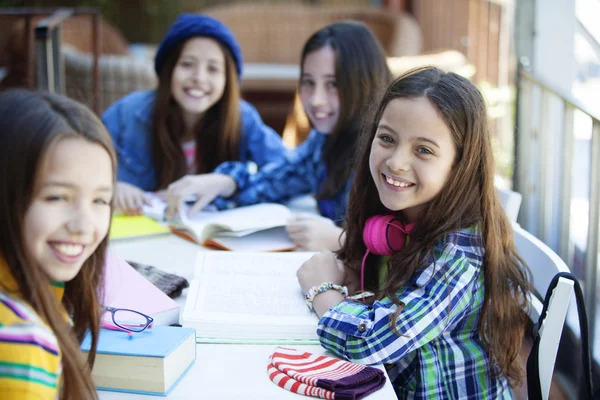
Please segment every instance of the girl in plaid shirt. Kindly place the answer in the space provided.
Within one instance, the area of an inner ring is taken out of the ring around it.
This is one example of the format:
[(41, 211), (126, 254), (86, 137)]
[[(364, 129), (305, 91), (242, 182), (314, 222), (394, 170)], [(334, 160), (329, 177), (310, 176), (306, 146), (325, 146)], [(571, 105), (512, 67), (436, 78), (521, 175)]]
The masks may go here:
[[(475, 86), (460, 76), (429, 67), (411, 71), (391, 84), (384, 96), (372, 124), (365, 133), (365, 148), (359, 159), (346, 218), (346, 242), (336, 256), (331, 253), (317, 254), (298, 270), (299, 281), (309, 303), (320, 317), (318, 332), (322, 346), (338, 356), (368, 364), (389, 363), (388, 373), (400, 399), (463, 399), (512, 398), (511, 385), (520, 384), (523, 373), (518, 360), (526, 319), (528, 273), (514, 248), (511, 226), (495, 194), (492, 150), (484, 100)], [(361, 302), (346, 298), (346, 289), (351, 294), (371, 295)], [(390, 216), (379, 230), (370, 228), (384, 215)], [(383, 241), (388, 250), (380, 250)]]

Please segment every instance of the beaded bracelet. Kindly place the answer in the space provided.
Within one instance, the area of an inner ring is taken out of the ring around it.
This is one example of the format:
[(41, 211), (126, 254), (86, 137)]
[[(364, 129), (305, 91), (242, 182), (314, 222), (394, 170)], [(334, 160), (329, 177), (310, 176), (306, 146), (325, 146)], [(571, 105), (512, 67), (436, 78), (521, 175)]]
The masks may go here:
[(314, 311), (313, 305), (313, 301), (316, 295), (324, 292), (330, 290), (336, 290), (342, 294), (345, 299), (348, 295), (348, 287), (335, 284), (328, 282), (324, 282), (318, 286), (311, 287), (305, 295), (305, 300), (308, 307), (310, 311)]

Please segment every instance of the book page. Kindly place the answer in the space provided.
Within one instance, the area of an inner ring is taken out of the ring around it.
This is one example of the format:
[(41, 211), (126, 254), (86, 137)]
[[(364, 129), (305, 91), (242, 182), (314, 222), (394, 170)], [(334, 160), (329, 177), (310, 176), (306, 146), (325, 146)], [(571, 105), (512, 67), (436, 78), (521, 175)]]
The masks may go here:
[(255, 205), (228, 210), (208, 212), (204, 211), (189, 217), (186, 212), (181, 212), (179, 216), (179, 223), (192, 231), (196, 236), (200, 244), (220, 231), (247, 231), (267, 229), (280, 226), (285, 226), (293, 215), (289, 209), (281, 204), (267, 203)]
[(290, 239), (284, 227), (269, 228), (271, 229), (261, 230), (241, 237), (223, 236), (219, 233), (215, 236), (204, 243), (205, 246), (215, 246), (218, 248), (233, 251), (268, 252), (293, 250), (297, 247), (294, 242)]

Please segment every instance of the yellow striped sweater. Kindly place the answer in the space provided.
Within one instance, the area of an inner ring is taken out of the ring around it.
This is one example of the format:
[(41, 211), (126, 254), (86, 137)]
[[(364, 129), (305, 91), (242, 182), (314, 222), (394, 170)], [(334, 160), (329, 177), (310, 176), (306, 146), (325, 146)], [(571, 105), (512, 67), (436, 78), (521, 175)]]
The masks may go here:
[[(20, 298), (17, 289), (17, 285), (4, 260), (0, 258), (0, 396), (1, 400), (57, 399), (59, 394), (62, 368), (60, 350), (56, 337), (50, 328), (31, 307)], [(64, 283), (53, 283), (51, 287), (61, 301), (64, 290)]]

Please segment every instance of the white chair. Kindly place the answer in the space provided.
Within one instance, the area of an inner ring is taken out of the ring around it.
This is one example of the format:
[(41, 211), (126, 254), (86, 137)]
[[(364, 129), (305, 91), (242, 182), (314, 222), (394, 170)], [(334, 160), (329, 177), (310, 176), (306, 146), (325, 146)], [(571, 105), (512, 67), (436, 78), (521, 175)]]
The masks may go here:
[[(529, 312), (529, 316), (533, 323), (537, 322), (542, 311), (542, 301), (553, 277), (560, 272), (570, 272), (564, 261), (545, 244), (517, 224), (513, 222), (514, 239), (517, 253), (521, 256), (531, 271), (535, 293), (530, 296), (531, 308)], [(541, 392), (544, 400), (548, 398), (556, 357), (569, 303), (574, 291), (574, 282), (561, 277), (550, 299), (545, 320), (539, 329), (540, 341), (538, 359)]]
[(516, 222), (518, 215), (522, 199), (522, 195), (520, 193), (507, 189), (503, 189), (496, 186), (496, 191), (500, 202), (504, 210), (508, 217), (511, 222)]

